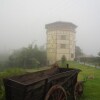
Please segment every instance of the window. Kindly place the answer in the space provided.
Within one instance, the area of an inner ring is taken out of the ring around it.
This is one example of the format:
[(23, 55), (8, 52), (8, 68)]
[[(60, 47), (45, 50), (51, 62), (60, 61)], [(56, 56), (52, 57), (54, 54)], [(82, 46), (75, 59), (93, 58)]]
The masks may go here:
[(66, 44), (62, 44), (61, 43), (60, 48), (65, 49), (66, 48)]
[(66, 40), (66, 35), (61, 35), (61, 40)]

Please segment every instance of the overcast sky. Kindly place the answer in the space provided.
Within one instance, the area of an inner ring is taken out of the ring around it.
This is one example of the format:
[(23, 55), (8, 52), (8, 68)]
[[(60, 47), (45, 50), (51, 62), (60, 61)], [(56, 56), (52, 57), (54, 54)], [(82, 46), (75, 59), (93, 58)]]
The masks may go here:
[(40, 45), (45, 45), (46, 43), (46, 35), (45, 24), (51, 23), (56, 21), (60, 21), (71, 22), (77, 25), (78, 26), (76, 30), (76, 45), (80, 46), (84, 53), (85, 52), (87, 54), (91, 54), (96, 55), (100, 50), (100, 0), (0, 0), (0, 49), (1, 53), (3, 51), (13, 50), (17, 48), (25, 47), (32, 43), (36, 43)]

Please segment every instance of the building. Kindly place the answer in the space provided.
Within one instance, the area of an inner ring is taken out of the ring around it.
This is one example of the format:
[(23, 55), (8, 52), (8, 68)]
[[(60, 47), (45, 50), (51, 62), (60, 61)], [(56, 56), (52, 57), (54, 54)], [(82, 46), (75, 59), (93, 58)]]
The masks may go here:
[(57, 61), (61, 60), (63, 55), (65, 56), (68, 61), (73, 61), (75, 57), (75, 32), (76, 34), (75, 30), (77, 26), (72, 23), (68, 22), (53, 22), (55, 23), (46, 24), (45, 27), (47, 31), (46, 30), (47, 38), (47, 57), (49, 64), (52, 64), (56, 62)]

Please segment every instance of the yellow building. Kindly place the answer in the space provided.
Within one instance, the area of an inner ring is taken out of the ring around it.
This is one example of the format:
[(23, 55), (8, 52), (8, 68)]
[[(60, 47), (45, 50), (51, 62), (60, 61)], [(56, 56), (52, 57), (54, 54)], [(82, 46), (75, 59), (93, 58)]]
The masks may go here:
[(46, 24), (45, 27), (47, 30), (46, 35), (47, 33), (47, 57), (49, 64), (52, 64), (56, 62), (57, 61), (61, 60), (63, 55), (65, 56), (68, 61), (71, 60), (69, 61), (73, 61), (75, 57), (75, 32), (76, 34), (75, 30), (77, 26), (72, 23), (68, 22), (53, 22), (55, 23)]

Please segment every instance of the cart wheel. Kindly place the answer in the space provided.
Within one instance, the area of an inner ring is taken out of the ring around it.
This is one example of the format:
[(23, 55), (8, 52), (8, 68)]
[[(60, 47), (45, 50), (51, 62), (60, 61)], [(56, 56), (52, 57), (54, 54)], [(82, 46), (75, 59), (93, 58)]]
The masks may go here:
[(66, 92), (62, 86), (59, 85), (55, 85), (51, 87), (46, 96), (45, 100), (67, 100), (67, 96)]
[(83, 92), (83, 83), (81, 82), (77, 82), (75, 86), (74, 93), (75, 100), (77, 100), (77, 98), (80, 98), (82, 96)]

